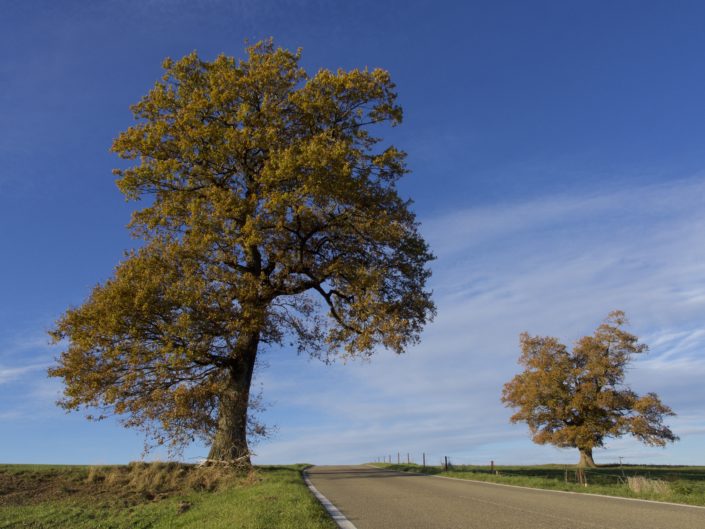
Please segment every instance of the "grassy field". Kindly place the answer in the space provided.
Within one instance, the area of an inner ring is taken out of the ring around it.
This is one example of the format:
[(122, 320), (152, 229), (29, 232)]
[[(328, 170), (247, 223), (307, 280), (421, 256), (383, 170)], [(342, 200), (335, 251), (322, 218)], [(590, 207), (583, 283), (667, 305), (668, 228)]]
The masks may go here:
[(488, 466), (454, 465), (448, 472), (439, 466), (423, 466), (412, 464), (395, 464), (373, 463), (377, 467), (408, 472), (420, 472), (429, 474), (539, 488), (585, 493), (591, 493), (705, 506), (705, 467), (683, 466), (642, 466), (626, 465), (602, 466), (598, 468), (585, 470), (586, 485), (579, 484), (577, 480), (576, 467), (563, 465), (521, 466), (495, 466), (493, 473)]
[(332, 529), (336, 526), (308, 490), (301, 477), (302, 465), (258, 467), (251, 474), (234, 476), (221, 470), (169, 463), (143, 464), (138, 463), (124, 466), (99, 467), (36, 465), (0, 465), (0, 528), (143, 529), (177, 528), (230, 529)]

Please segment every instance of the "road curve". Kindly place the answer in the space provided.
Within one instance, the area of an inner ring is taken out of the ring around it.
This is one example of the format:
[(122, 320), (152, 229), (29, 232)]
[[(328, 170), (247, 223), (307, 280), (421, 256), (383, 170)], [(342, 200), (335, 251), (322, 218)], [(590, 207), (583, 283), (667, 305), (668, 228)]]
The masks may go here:
[(315, 466), (307, 470), (309, 478), (315, 487), (325, 496), (359, 529), (705, 529), (705, 509), (647, 502), (627, 501), (621, 499), (579, 494), (566, 494), (527, 488), (510, 487), (466, 481), (445, 479), (387, 471), (365, 466)]

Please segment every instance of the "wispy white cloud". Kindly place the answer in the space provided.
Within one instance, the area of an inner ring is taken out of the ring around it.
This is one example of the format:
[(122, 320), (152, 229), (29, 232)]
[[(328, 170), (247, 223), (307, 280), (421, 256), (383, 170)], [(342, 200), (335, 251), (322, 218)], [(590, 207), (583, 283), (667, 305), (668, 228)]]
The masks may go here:
[(8, 367), (0, 366), (0, 384), (11, 382), (25, 375), (40, 370), (45, 369), (50, 365), (47, 363), (43, 363), (39, 364), (33, 364), (17, 367)]
[(38, 355), (46, 356), (53, 348), (50, 346), (48, 336), (44, 333), (35, 333), (37, 332), (22, 336), (16, 336), (10, 339), (7, 339), (0, 343), (0, 358), (8, 359), (23, 356), (27, 356), (34, 357)]
[[(705, 180), (697, 178), (635, 189), (595, 190), (589, 195), (560, 195), (526, 202), (471, 209), (424, 221), (424, 231), (439, 259), (434, 264), (433, 284), (439, 309), (438, 320), (425, 331), (423, 343), (401, 358), (382, 351), (371, 363), (326, 367), (278, 355), (263, 376), (266, 397), (276, 402), (268, 417), (280, 423), (280, 436), (258, 448), (261, 460), (361, 461), (379, 452), (440, 452), (466, 459), (492, 457), (517, 462), (520, 456), (536, 462), (545, 460), (571, 461), (574, 453), (530, 444), (525, 426), (507, 424), (510, 413), (499, 401), (502, 385), (517, 372), (518, 336), (521, 331), (557, 336), (568, 343), (591, 331), (611, 309), (625, 309), (633, 324), (632, 330), (651, 346), (652, 352), (636, 360), (627, 377), (637, 391), (655, 391), (680, 415), (671, 422), (675, 431), (685, 439), (705, 429), (703, 375), (705, 371), (705, 331), (701, 330), (705, 304)], [(681, 457), (678, 446), (658, 451), (641, 446), (631, 439), (611, 442), (603, 457), (615, 459), (617, 455), (651, 456), (674, 461)], [(315, 418), (298, 428), (289, 418), (309, 415)]]
[[(705, 417), (701, 410), (705, 395), (705, 332), (702, 325), (705, 301), (705, 211), (701, 206), (705, 183), (698, 179), (637, 189), (595, 192), (590, 196), (554, 196), (528, 202), (473, 209), (423, 221), (425, 234), (439, 258), (434, 264), (433, 286), (439, 310), (438, 319), (426, 329), (422, 343), (401, 358), (383, 350), (370, 362), (326, 365), (283, 351), (271, 351), (266, 358), (271, 367), (261, 372), (265, 400), (273, 403), (263, 419), (280, 427), (274, 438), (255, 447), (260, 462), (358, 462), (385, 455), (409, 452), (417, 461), (423, 451), (432, 462), (447, 454), (459, 462), (484, 462), (490, 459), (506, 462), (574, 461), (574, 451), (532, 445), (525, 426), (508, 424), (511, 411), (500, 405), (501, 386), (517, 372), (518, 334), (523, 331), (556, 336), (568, 343), (591, 331), (612, 308), (626, 309), (636, 334), (652, 347), (650, 353), (636, 360), (627, 377), (636, 391), (656, 391), (679, 415), (668, 422), (683, 441), (663, 451), (642, 446), (630, 439), (613, 440), (598, 457), (609, 462), (622, 455), (632, 461), (705, 462), (694, 448), (705, 433)], [(0, 419), (10, 421), (61, 413), (53, 404), (62, 388), (57, 380), (48, 380), (44, 371), (56, 350), (49, 347), (43, 332), (25, 334), (0, 342)]]
[(60, 392), (60, 384), (55, 380), (47, 378), (47, 370), (52, 364), (52, 356), (57, 350), (50, 344), (42, 324), (34, 324), (13, 335), (3, 336), (0, 342), (0, 420), (18, 422), (33, 418), (38, 419), (60, 413), (54, 404)]
[(24, 417), (23, 413), (19, 410), (4, 410), (0, 412), (0, 421), (15, 420)]

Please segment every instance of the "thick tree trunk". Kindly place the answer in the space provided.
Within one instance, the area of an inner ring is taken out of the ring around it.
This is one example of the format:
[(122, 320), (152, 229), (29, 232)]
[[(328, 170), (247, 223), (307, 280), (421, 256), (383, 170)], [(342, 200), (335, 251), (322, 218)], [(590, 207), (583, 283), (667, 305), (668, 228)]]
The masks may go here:
[(229, 369), (229, 384), (221, 396), (219, 405), (217, 430), (207, 459), (220, 461), (235, 462), (244, 466), (251, 466), (250, 453), (247, 441), (247, 426), (250, 388), (259, 341), (259, 331), (242, 336), (233, 355), (233, 364)]
[(592, 448), (579, 448), (580, 456), (580, 460), (577, 466), (581, 468), (588, 467), (593, 468), (597, 467), (593, 459), (592, 452)]

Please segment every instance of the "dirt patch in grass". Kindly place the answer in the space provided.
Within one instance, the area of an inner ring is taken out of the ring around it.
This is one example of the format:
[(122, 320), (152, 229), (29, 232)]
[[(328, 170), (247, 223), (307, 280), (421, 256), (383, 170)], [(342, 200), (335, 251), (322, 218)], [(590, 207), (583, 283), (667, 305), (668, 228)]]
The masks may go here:
[(148, 463), (139, 462), (120, 466), (62, 467), (20, 466), (0, 467), (0, 507), (34, 505), (50, 501), (74, 500), (79, 501), (89, 500), (96, 506), (130, 507), (138, 504), (156, 501), (175, 495), (195, 491), (213, 491), (230, 484), (252, 482), (258, 479), (255, 472), (243, 473), (221, 466), (200, 466), (177, 463)]
[(54, 470), (44, 471), (29, 470), (16, 472), (0, 471), (0, 507), (38, 503), (43, 501), (76, 496), (81, 490), (86, 488), (80, 477), (80, 472), (62, 473)]

